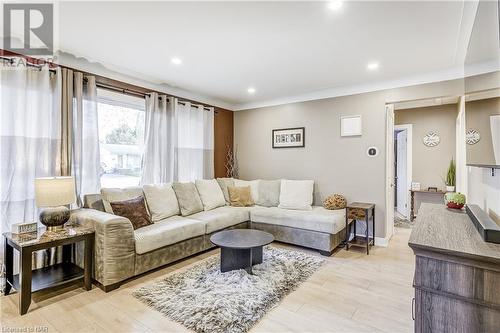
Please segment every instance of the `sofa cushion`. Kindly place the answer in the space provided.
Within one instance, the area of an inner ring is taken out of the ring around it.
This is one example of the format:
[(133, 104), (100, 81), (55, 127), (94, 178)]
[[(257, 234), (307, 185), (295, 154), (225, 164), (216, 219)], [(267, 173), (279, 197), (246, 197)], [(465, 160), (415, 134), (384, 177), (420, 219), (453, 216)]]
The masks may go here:
[(209, 234), (213, 232), (244, 222), (249, 221), (250, 214), (249, 213), (249, 209), (244, 207), (230, 207), (224, 206), (208, 211), (204, 211), (190, 216), (191, 219), (195, 219), (206, 222), (206, 226), (205, 233)]
[(207, 180), (196, 180), (195, 184), (199, 194), (205, 211), (211, 210), (218, 207), (223, 206), (226, 204), (224, 196), (222, 190), (218, 184), (217, 180), (213, 179)]
[(198, 212), (203, 211), (203, 205), (198, 192), (194, 183), (173, 183), (172, 186), (175, 192), (179, 205), (182, 216), (187, 216)]
[(142, 187), (134, 186), (136, 187), (118, 188), (101, 188), (101, 194), (105, 211), (109, 213), (113, 214), (113, 212), (110, 202), (123, 201), (132, 199), (143, 195)]
[(250, 186), (251, 190), (252, 199), (254, 203), (258, 202), (259, 188), (259, 184), (260, 180), (245, 181), (245, 180), (234, 179), (234, 186), (239, 187), (243, 187)]
[(230, 201), (230, 205), (234, 207), (245, 207), (252, 206), (255, 204), (251, 196), (251, 191), (250, 186), (240, 187), (230, 186), (229, 185), (228, 190)]
[(146, 200), (147, 205), (153, 221), (156, 222), (169, 217), (180, 214), (179, 204), (171, 183), (164, 184), (144, 185), (143, 189)]
[(284, 209), (311, 210), (312, 205), (313, 201), (313, 193), (314, 181), (310, 180), (289, 180), (283, 179), (281, 181), (279, 203), (278, 207)]
[(131, 199), (122, 201), (118, 201), (110, 202), (112, 208), (115, 215), (121, 216), (129, 219), (133, 226), (134, 230), (153, 224), (153, 221), (151, 220), (146, 208), (146, 204), (144, 199), (141, 194), (141, 196)]
[(275, 207), (279, 205), (280, 189), (281, 184), (281, 180), (260, 180), (258, 188), (258, 202), (255, 203), (260, 206), (269, 207)]
[(332, 234), (336, 234), (345, 227), (345, 210), (328, 210), (322, 207), (314, 206), (311, 211), (291, 210), (283, 209), (276, 207), (265, 208), (263, 207), (254, 207), (250, 212), (252, 222), (271, 224), (320, 232)]
[(222, 190), (226, 203), (226, 205), (229, 205), (230, 203), (229, 195), (228, 191), (228, 187), (231, 186), (235, 186), (234, 183), (234, 178), (217, 178), (217, 181), (219, 185)]
[(205, 231), (205, 224), (203, 221), (186, 218), (179, 216), (172, 216), (172, 217), (159, 221), (153, 224), (134, 231), (135, 245), (135, 250), (137, 254), (141, 254), (155, 250), (165, 246), (173, 244), (188, 239), (199, 236), (204, 235)]

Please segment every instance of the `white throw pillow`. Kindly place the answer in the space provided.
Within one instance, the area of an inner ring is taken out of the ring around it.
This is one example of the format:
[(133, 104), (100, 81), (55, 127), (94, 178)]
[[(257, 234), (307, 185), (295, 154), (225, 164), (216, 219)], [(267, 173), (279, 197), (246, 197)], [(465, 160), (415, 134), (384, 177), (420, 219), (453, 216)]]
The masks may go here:
[(216, 179), (209, 180), (196, 180), (195, 184), (201, 199), (205, 211), (211, 210), (221, 206), (225, 206), (226, 202), (222, 190), (219, 185)]
[(101, 194), (104, 208), (107, 213), (113, 214), (113, 211), (110, 202), (124, 201), (136, 198), (143, 195), (142, 187), (135, 186), (134, 187), (120, 188), (101, 188)]
[(300, 210), (312, 210), (314, 181), (310, 180), (290, 180), (282, 179), (281, 184), (279, 202), (279, 208)]
[(259, 198), (259, 184), (260, 180), (245, 181), (245, 180), (234, 179), (235, 188), (236, 187), (245, 187), (250, 186), (251, 193), (252, 199), (255, 203), (257, 203)]
[(163, 184), (158, 184), (144, 185), (143, 189), (145, 196), (147, 205), (153, 221), (156, 222), (166, 218), (180, 214), (179, 204), (171, 183), (167, 183)]

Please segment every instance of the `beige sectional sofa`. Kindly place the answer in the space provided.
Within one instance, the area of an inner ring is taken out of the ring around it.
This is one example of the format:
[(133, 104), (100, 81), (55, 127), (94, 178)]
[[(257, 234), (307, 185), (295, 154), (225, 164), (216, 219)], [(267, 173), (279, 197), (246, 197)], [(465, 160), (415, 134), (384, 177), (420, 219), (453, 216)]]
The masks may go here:
[[(187, 216), (174, 215), (157, 221), (150, 225), (134, 230), (131, 222), (126, 218), (105, 212), (107, 203), (100, 194), (84, 196), (84, 208), (71, 213), (71, 222), (93, 226), (95, 230), (95, 261), (94, 278), (105, 291), (115, 289), (124, 281), (130, 278), (162, 266), (214, 247), (210, 240), (212, 234), (223, 229), (236, 228), (252, 228), (270, 232), (277, 241), (298, 245), (318, 250), (324, 255), (330, 255), (345, 237), (345, 209), (337, 210), (327, 210), (322, 207), (312, 206), (310, 210), (296, 210), (273, 207), (264, 207), (256, 205), (251, 207), (232, 207), (227, 204)], [(125, 200), (140, 193), (140, 188), (123, 189), (114, 197)], [(152, 204), (145, 195), (147, 206)]]

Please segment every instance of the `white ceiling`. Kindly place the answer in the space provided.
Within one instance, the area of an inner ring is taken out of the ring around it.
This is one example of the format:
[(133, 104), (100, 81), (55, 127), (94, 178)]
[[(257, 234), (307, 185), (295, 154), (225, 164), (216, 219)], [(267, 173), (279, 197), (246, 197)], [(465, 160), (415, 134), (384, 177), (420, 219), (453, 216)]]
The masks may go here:
[[(206, 96), (234, 109), (264, 105), (315, 92), (350, 87), (373, 85), (389, 81), (409, 82), (407, 78), (429, 77), (429, 73), (446, 73), (451, 76), (463, 63), (467, 39), (464, 40), (464, 22), (471, 19), (464, 16), (464, 3), (460, 1), (426, 2), (345, 2), (339, 11), (329, 11), (325, 2), (131, 2), (91, 3), (65, 2), (59, 4), (59, 49), (75, 55), (87, 58), (124, 73), (145, 77)], [(380, 63), (379, 71), (367, 72), (366, 65), (373, 60)], [(179, 66), (173, 65), (169, 60), (177, 56), (184, 62)], [(250, 96), (246, 91), (249, 86), (255, 87), (256, 93)]]

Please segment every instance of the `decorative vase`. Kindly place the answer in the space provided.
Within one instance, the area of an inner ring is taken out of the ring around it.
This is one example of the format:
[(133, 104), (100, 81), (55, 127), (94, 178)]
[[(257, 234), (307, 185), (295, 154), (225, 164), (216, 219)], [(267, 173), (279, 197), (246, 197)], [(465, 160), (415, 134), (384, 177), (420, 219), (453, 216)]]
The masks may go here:
[(46, 226), (48, 231), (54, 231), (62, 229), (64, 224), (69, 220), (70, 216), (70, 211), (67, 207), (63, 206), (57, 207), (48, 207), (41, 210), (39, 215), (39, 219), (42, 224)]
[(446, 192), (454, 192), (455, 190), (455, 186), (446, 186)]

